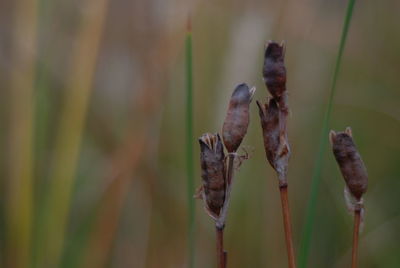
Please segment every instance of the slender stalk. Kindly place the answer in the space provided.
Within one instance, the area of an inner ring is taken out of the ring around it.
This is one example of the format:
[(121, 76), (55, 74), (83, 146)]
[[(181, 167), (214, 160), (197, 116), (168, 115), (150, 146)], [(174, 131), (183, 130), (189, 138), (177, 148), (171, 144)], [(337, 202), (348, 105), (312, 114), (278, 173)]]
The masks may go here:
[(225, 268), (226, 266), (226, 252), (224, 251), (223, 242), (223, 235), (224, 227), (220, 228), (216, 226), (216, 232), (217, 252), (218, 268)]
[(355, 0), (349, 0), (343, 26), (338, 53), (336, 59), (334, 71), (329, 95), (328, 104), (324, 116), (322, 130), (319, 143), (319, 147), (314, 171), (312, 177), (310, 197), (307, 206), (305, 222), (303, 229), (298, 259), (298, 264), (300, 268), (306, 268), (313, 229), (315, 218), (318, 193), (321, 172), (328, 139), (327, 139), (331, 114), (332, 113), (333, 101), (336, 89), (336, 85), (341, 65), (342, 57), (344, 50), (355, 3)]
[(195, 237), (195, 205), (193, 197), (194, 193), (194, 178), (193, 155), (193, 146), (192, 142), (193, 136), (193, 102), (192, 98), (193, 92), (193, 82), (192, 59), (192, 47), (191, 24), (190, 18), (188, 18), (187, 31), (185, 43), (186, 51), (186, 122), (186, 152), (187, 186), (187, 191), (188, 213), (189, 217), (188, 224), (188, 250), (189, 260), (188, 267), (193, 268), (194, 266), (194, 259)]
[(229, 161), (228, 164), (227, 179), (228, 185), (230, 185), (232, 184), (232, 180), (234, 175), (234, 164), (235, 154), (230, 153), (228, 157)]
[(290, 214), (288, 198), (288, 188), (287, 184), (283, 185), (280, 185), (280, 192), (282, 208), (283, 219), (285, 235), (286, 243), (288, 258), (289, 268), (294, 268), (296, 267), (295, 260), (294, 249), (292, 235), (291, 219)]
[(357, 268), (358, 252), (358, 248), (359, 232), (360, 224), (361, 212), (360, 210), (356, 210), (354, 213), (354, 226), (353, 239), (352, 258), (352, 268)]

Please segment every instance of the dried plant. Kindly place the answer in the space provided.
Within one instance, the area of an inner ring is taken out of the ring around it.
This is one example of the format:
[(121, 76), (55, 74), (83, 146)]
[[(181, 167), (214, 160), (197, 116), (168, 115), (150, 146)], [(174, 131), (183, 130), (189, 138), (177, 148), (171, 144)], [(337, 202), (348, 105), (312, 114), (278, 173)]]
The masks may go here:
[(208, 133), (204, 134), (199, 138), (200, 148), (200, 157), (202, 177), (202, 185), (198, 190), (196, 196), (203, 200), (206, 212), (215, 220), (217, 240), (217, 245), (218, 267), (222, 268), (226, 267), (227, 259), (227, 254), (224, 250), (223, 245), (223, 235), (230, 198), (230, 194), (233, 181), (235, 166), (235, 158), (239, 162), (243, 161), (243, 157), (238, 157), (236, 152), (246, 134), (249, 123), (249, 106), (256, 88), (250, 88), (245, 84), (240, 84), (235, 89), (231, 97), (226, 117), (222, 129), (224, 144), (229, 154), (225, 156), (223, 146), (219, 134), (212, 134)]
[(286, 93), (286, 69), (284, 63), (284, 59), (285, 53), (284, 49), (284, 44), (279, 44), (273, 41), (269, 41), (265, 50), (263, 71), (263, 75), (264, 81), (268, 90), (273, 97), (278, 100)]
[(262, 104), (257, 101), (263, 134), (265, 151), (267, 159), (270, 164), (277, 173), (279, 181), (279, 186), (281, 197), (282, 209), (286, 242), (288, 257), (289, 267), (294, 268), (295, 264), (294, 249), (293, 245), (290, 215), (288, 203), (288, 194), (287, 190), (288, 186), (287, 179), (288, 162), (290, 155), (290, 149), (287, 136), (287, 130), (288, 102), (286, 86), (286, 69), (284, 63), (285, 48), (283, 43), (279, 44), (271, 41), (266, 45), (263, 70), (263, 75), (266, 86), (272, 97), (268, 103)]
[(237, 86), (234, 91), (231, 97), (226, 117), (223, 125), (222, 132), (224, 144), (227, 149), (228, 153), (235, 153), (240, 145), (243, 139), (246, 134), (249, 123), (249, 104), (250, 104), (256, 88), (250, 88), (244, 83)]
[(353, 248), (352, 251), (352, 268), (358, 267), (357, 266), (358, 238), (360, 230), (360, 224), (362, 224), (364, 211), (363, 200), (362, 196), (366, 192), (368, 184), (368, 175), (364, 164), (353, 141), (351, 128), (347, 127), (344, 132), (340, 132), (330, 131), (329, 138), (332, 146), (333, 152), (346, 184), (344, 192), (346, 204), (349, 210), (354, 216)]
[(275, 99), (270, 99), (268, 104), (266, 103), (263, 105), (257, 101), (261, 123), (263, 131), (264, 145), (267, 159), (272, 167), (274, 168), (278, 175), (279, 181), (281, 186), (287, 185), (287, 180), (286, 178), (288, 162), (290, 154), (290, 150), (285, 136), (282, 136), (280, 125), (280, 115), (278, 106)]
[(225, 200), (226, 183), (225, 174), (225, 157), (221, 140), (219, 134), (215, 134), (205, 133), (199, 139), (201, 155), (200, 153), (202, 185), (201, 198), (204, 200), (205, 210), (213, 219), (217, 220), (219, 216)]

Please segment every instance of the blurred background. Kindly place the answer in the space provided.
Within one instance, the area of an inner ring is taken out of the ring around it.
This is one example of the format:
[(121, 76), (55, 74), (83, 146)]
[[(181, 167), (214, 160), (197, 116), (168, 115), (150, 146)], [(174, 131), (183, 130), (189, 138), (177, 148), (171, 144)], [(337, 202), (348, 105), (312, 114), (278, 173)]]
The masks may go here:
[[(296, 252), (300, 244), (320, 134), (347, 4), (346, 0), (266, 0), (237, 1), (127, 0), (6, 0), (0, 2), (0, 193), (0, 266), (8, 268), (47, 267), (188, 267), (187, 237), (188, 213), (185, 144), (185, 44), (186, 22), (189, 12), (192, 19), (194, 88), (193, 105), (195, 182), (200, 185), (198, 137), (205, 132), (220, 131), (232, 89), (243, 81), (258, 88), (254, 99), (263, 100), (268, 96), (261, 77), (264, 46), (267, 40), (285, 40), (290, 108), (289, 131), (292, 153), (289, 169), (290, 197)], [(379, 1), (365, 0), (356, 3), (338, 81), (330, 128), (341, 130), (350, 125), (370, 176), (369, 189), (365, 197), (366, 214), (365, 227), (360, 239), (360, 267), (399, 267), (400, 213), (400, 140), (400, 52), (400, 2), (396, 0)], [(228, 252), (228, 267), (286, 267), (287, 263), (277, 179), (265, 160), (257, 109), (251, 104), (251, 123), (243, 145), (252, 148), (251, 158), (243, 164), (236, 176), (226, 230), (225, 246)], [(348, 267), (350, 259), (353, 220), (346, 210), (343, 195), (344, 184), (331, 152), (326, 149), (309, 257), (308, 267)], [(201, 202), (196, 200), (195, 235), (195, 267), (216, 267), (214, 223), (205, 213)]]

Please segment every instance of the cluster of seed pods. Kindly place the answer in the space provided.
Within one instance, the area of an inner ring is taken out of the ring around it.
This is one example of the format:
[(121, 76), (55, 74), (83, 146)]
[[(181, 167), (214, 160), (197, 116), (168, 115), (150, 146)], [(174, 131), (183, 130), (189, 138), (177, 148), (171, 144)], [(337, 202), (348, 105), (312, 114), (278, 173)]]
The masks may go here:
[[(222, 135), (206, 133), (199, 138), (202, 185), (199, 189), (196, 196), (202, 199), (206, 212), (216, 221), (217, 233), (221, 234), (225, 224), (233, 180), (234, 164), (238, 149), (246, 135), (250, 119), (249, 107), (256, 88), (251, 88), (246, 84), (240, 84), (235, 88), (231, 97), (222, 129)], [(265, 48), (264, 63), (262, 72), (265, 84), (271, 96), (266, 103), (257, 102), (261, 124), (265, 151), (268, 162), (276, 172), (278, 176), (282, 202), (282, 207), (289, 262), (289, 267), (295, 268), (293, 244), (287, 193), (287, 175), (289, 158), (291, 153), (287, 133), (287, 119), (289, 111), (286, 83), (286, 70), (284, 62), (285, 52), (285, 45), (270, 41)], [(358, 235), (360, 219), (364, 212), (362, 196), (366, 193), (368, 182), (368, 175), (364, 164), (355, 146), (350, 127), (342, 132), (331, 131), (329, 137), (334, 155), (346, 184), (345, 189), (345, 197), (348, 208), (355, 216), (355, 231)], [(222, 249), (222, 238), (218, 247), (220, 254), (220, 267), (226, 267), (226, 253)], [(353, 246), (353, 263), (355, 263), (357, 246)], [(353, 241), (357, 242), (358, 236), (354, 236)]]
[(228, 207), (233, 175), (233, 163), (238, 149), (247, 132), (250, 119), (249, 111), (249, 107), (256, 88), (251, 88), (246, 84), (240, 84), (234, 90), (230, 100), (226, 117), (223, 124), (222, 131), (223, 142), (228, 153), (226, 158), (224, 151), (224, 147), (219, 134), (212, 134), (208, 133), (204, 134), (199, 138), (200, 148), (200, 157), (202, 177), (202, 186), (198, 191), (197, 196), (203, 199), (205, 209), (210, 216), (215, 220), (218, 227), (223, 228), (225, 221)]
[(287, 185), (287, 175), (288, 163), (290, 155), (290, 148), (287, 137), (287, 129), (286, 125), (288, 113), (287, 93), (286, 84), (286, 69), (284, 64), (285, 48), (283, 44), (279, 44), (275, 42), (269, 41), (265, 50), (263, 70), (263, 76), (265, 84), (272, 97), (264, 104), (257, 101), (263, 134), (264, 144), (267, 160), (277, 173), (280, 185), (283, 186)]

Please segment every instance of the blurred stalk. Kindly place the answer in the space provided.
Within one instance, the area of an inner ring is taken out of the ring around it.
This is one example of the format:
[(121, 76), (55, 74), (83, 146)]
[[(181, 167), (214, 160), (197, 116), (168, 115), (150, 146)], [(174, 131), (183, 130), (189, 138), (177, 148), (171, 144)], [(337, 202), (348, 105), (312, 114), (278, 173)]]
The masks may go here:
[[(54, 54), (55, 51), (54, 46), (55, 36), (48, 38), (49, 32), (53, 32), (51, 28), (55, 28), (56, 23), (54, 23), (54, 6), (56, 1), (48, 0), (38, 0), (38, 32), (40, 57), (37, 62), (36, 66), (35, 101), (36, 105), (35, 109), (35, 153), (34, 151), (35, 159), (34, 163), (35, 167), (35, 177), (42, 178), (48, 169), (45, 156), (49, 139), (49, 135), (48, 131), (49, 125), (49, 120), (52, 110), (52, 106), (49, 97), (51, 87), (50, 83), (51, 73), (50, 59)], [(43, 181), (39, 179), (40, 184)], [(47, 165), (43, 165), (44, 162)]]
[(98, 51), (106, 13), (107, 4), (108, 0), (88, 0), (83, 2), (83, 16), (80, 28), (72, 58), (72, 64), (69, 78), (67, 82), (65, 101), (60, 119), (60, 123), (55, 147), (51, 172), (46, 216), (44, 226), (46, 235), (43, 247), (39, 254), (38, 258), (40, 267), (58, 267), (63, 250), (64, 240), (64, 236), (68, 219), (70, 199), (79, 155), (79, 151), (89, 98), (91, 90)]
[(191, 24), (191, 20), (189, 17), (187, 24), (187, 30), (185, 43), (186, 57), (186, 127), (186, 160), (187, 182), (187, 191), (188, 213), (189, 217), (188, 224), (188, 256), (189, 258), (188, 263), (188, 267), (193, 268), (194, 266), (195, 242), (195, 202), (193, 197), (194, 193), (194, 177), (193, 154), (193, 145), (192, 141), (193, 137), (193, 81), (192, 58), (192, 41)]
[(50, 132), (51, 124), (50, 120), (54, 109), (54, 103), (51, 102), (50, 95), (52, 90), (51, 85), (51, 67), (50, 60), (55, 54), (56, 50), (54, 45), (56, 36), (52, 35), (54, 29), (57, 25), (55, 18), (55, 6), (57, 1), (49, 0), (38, 0), (38, 19), (37, 23), (38, 31), (38, 59), (36, 65), (35, 100), (34, 123), (35, 121), (33, 164), (35, 168), (34, 173), (34, 189), (35, 193), (34, 200), (34, 213), (32, 239), (31, 268), (34, 268), (37, 262), (37, 258), (43, 243), (43, 239), (46, 235), (46, 230), (41, 233), (42, 227), (46, 196), (48, 173), (49, 168), (48, 165), (49, 156), (48, 154), (51, 137)]
[(103, 195), (89, 239), (89, 243), (85, 254), (82, 267), (106, 267), (117, 230), (118, 225), (125, 199), (127, 195), (132, 178), (132, 174), (139, 164), (148, 143), (148, 134), (142, 129), (132, 135), (127, 135), (127, 140), (117, 153), (113, 169), (112, 180), (110, 184)]
[[(284, 39), (283, 37), (285, 36), (284, 31), (284, 22), (287, 17), (287, 13), (290, 3), (289, 5), (289, 0), (283, 0), (278, 2), (280, 3), (279, 10), (277, 16), (278, 17), (274, 20), (274, 24), (272, 28), (273, 30), (271, 36), (275, 38), (271, 38), (273, 39)], [(282, 36), (282, 38), (277, 38), (278, 35)]]
[(10, 113), (11, 117), (10, 134), (10, 142), (8, 191), (7, 195), (8, 201), (6, 208), (7, 212), (6, 223), (7, 232), (6, 237), (6, 250), (5, 259), (6, 267), (25, 268), (30, 266), (31, 239), (33, 215), (32, 211), (33, 191), (33, 161), (32, 157), (34, 118), (33, 119), (34, 107), (34, 92), (35, 66), (37, 50), (37, 1), (32, 1), (20, 0), (16, 1), (14, 18), (13, 33), (13, 57), (10, 87), (11, 109)]
[(316, 207), (321, 174), (322, 167), (326, 148), (327, 147), (329, 126), (332, 111), (333, 101), (336, 89), (337, 80), (340, 70), (343, 53), (345, 46), (355, 3), (355, 0), (349, 0), (343, 26), (340, 42), (338, 53), (336, 59), (334, 71), (330, 90), (328, 102), (323, 121), (322, 131), (319, 143), (319, 148), (317, 156), (311, 184), (311, 192), (307, 207), (306, 215), (300, 247), (298, 260), (299, 268), (303, 268), (307, 267), (307, 263), (312, 233), (315, 221)]
[[(169, 63), (172, 54), (170, 45), (171, 35), (160, 34), (160, 27), (152, 26), (153, 20), (147, 15), (143, 15), (147, 25), (152, 29), (144, 44), (148, 50), (155, 53), (137, 53), (134, 58), (143, 64), (143, 81), (140, 85), (141, 94), (135, 97), (133, 103), (129, 106), (132, 108), (130, 113), (134, 117), (125, 133), (125, 140), (121, 142), (111, 159), (112, 163), (112, 172), (105, 180), (111, 181), (100, 201), (99, 207), (88, 241), (80, 267), (107, 267), (110, 262), (110, 255), (112, 255), (118, 232), (118, 226), (123, 210), (124, 203), (129, 192), (132, 180), (137, 178), (136, 172), (138, 167), (143, 170), (144, 159), (153, 163), (157, 160), (157, 154), (152, 154), (151, 148), (158, 145), (159, 138), (154, 136), (154, 130), (159, 121), (163, 108), (165, 84), (164, 70), (170, 70)], [(141, 243), (141, 253), (135, 252), (128, 258), (134, 261), (136, 266), (146, 262), (148, 238), (151, 232), (151, 216), (145, 220), (149, 226), (146, 230), (141, 230), (145, 238), (135, 237), (135, 243)], [(151, 215), (152, 205), (148, 205), (150, 211), (146, 212)], [(139, 260), (134, 259), (137, 254), (141, 255)], [(139, 11), (140, 14), (148, 14), (148, 12)], [(154, 74), (157, 74), (158, 79), (154, 79)], [(144, 221), (139, 216), (138, 221)], [(157, 61), (157, 65), (151, 64)], [(153, 182), (145, 181), (152, 184)]]

